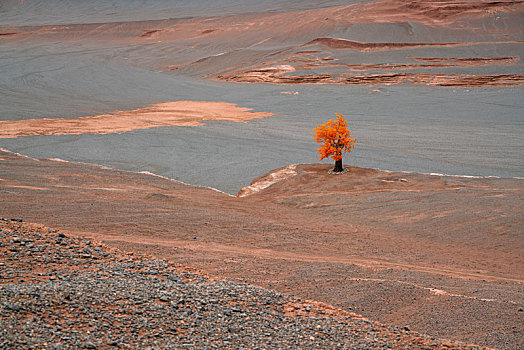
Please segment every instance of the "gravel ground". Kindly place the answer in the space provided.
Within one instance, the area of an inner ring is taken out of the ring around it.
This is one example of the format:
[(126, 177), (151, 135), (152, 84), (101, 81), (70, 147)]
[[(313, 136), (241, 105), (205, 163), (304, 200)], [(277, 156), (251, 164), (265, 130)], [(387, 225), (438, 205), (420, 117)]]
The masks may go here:
[(258, 349), (296, 348), (363, 349), (413, 348), (420, 349), (455, 348), (479, 348), (445, 341), (413, 332), (406, 328), (381, 325), (322, 303), (307, 301), (249, 285), (215, 280), (196, 271), (170, 262), (132, 253), (125, 253), (101, 244), (16, 219), (0, 219), (0, 349), (41, 349), (168, 348), (209, 349), (213, 348)]

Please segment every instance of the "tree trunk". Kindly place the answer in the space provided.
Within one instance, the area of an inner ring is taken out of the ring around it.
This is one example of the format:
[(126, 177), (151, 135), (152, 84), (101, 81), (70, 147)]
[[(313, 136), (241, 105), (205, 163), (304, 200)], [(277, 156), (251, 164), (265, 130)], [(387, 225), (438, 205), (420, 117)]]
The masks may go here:
[(333, 170), (333, 172), (341, 172), (343, 171), (342, 160), (341, 158), (340, 160), (336, 160), (335, 162), (335, 166)]

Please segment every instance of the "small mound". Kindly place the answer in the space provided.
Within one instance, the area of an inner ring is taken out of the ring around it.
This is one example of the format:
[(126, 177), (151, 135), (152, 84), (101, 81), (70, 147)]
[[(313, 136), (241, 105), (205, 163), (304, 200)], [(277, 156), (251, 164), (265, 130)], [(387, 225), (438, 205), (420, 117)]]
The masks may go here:
[(286, 179), (293, 176), (297, 174), (296, 169), (297, 165), (293, 164), (276, 170), (266, 174), (252, 181), (252, 183), (248, 186), (244, 187), (238, 192), (237, 197), (244, 197), (260, 191), (276, 183)]

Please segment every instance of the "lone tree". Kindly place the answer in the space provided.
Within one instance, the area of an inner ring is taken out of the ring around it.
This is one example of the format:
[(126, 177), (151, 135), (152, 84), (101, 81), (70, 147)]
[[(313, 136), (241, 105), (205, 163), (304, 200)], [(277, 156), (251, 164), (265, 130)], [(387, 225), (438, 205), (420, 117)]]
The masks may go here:
[(320, 155), (319, 160), (331, 157), (335, 162), (335, 166), (332, 172), (335, 173), (339, 173), (344, 171), (342, 164), (342, 159), (344, 151), (350, 153), (357, 138), (352, 138), (349, 130), (347, 126), (347, 121), (344, 119), (342, 114), (335, 113), (337, 117), (337, 120), (330, 119), (327, 123), (320, 125), (314, 129), (316, 142), (324, 144), (318, 149)]

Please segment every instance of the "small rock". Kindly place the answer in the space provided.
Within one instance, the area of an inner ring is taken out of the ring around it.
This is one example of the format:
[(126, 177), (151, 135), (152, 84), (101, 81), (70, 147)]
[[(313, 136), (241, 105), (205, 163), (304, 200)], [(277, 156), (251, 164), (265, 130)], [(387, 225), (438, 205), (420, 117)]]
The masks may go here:
[(8, 307), (7, 308), (11, 310), (16, 312), (20, 311), (20, 307), (18, 305), (14, 304), (10, 304), (6, 306)]
[(86, 342), (85, 345), (86, 348), (89, 349), (95, 349), (97, 348), (95, 344), (91, 342)]

